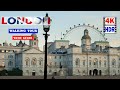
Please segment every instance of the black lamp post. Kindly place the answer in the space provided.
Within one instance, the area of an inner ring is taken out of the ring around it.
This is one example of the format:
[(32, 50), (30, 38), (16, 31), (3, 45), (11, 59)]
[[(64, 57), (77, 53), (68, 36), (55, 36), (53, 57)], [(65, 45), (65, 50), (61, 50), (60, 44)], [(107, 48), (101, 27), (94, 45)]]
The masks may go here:
[(44, 69), (44, 79), (47, 79), (47, 41), (49, 34), (46, 33), (50, 30), (50, 16), (49, 18), (48, 13), (46, 13), (46, 15), (43, 20), (43, 29), (45, 33), (46, 34), (42, 34), (45, 36), (45, 56)]

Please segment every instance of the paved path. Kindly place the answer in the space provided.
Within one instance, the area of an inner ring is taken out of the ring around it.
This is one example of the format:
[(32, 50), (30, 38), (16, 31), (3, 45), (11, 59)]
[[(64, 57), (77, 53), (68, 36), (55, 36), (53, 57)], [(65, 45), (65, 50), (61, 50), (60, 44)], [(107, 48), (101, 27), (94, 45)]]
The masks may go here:
[[(60, 76), (62, 77), (58, 76), (55, 76), (56, 79), (120, 79), (120, 76), (70, 76), (64, 77)], [(0, 76), (0, 79), (42, 79), (45, 77), (41, 76)], [(51, 79), (53, 77), (49, 76), (48, 75), (48, 79)]]

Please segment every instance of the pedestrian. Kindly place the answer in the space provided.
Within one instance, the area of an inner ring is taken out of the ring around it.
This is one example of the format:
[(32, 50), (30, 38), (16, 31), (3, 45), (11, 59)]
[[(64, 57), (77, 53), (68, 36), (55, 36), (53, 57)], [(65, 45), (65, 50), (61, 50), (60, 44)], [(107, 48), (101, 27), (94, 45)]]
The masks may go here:
[(55, 79), (54, 75), (53, 77), (52, 75), (52, 79)]

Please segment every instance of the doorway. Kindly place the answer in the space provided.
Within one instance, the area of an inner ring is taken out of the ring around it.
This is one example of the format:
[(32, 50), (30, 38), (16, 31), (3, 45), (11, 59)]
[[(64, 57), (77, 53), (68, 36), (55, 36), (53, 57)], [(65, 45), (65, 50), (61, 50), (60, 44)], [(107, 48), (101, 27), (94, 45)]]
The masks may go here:
[(101, 76), (102, 75), (102, 71), (100, 69), (99, 71), (99, 75)]
[(97, 76), (98, 75), (98, 71), (99, 70), (95, 69), (93, 71), (93, 76)]
[(35, 76), (36, 74), (36, 73), (33, 69), (32, 76)]
[(54, 72), (54, 76), (57, 76), (57, 72)]
[(91, 77), (92, 73), (92, 70), (89, 70), (89, 74)]

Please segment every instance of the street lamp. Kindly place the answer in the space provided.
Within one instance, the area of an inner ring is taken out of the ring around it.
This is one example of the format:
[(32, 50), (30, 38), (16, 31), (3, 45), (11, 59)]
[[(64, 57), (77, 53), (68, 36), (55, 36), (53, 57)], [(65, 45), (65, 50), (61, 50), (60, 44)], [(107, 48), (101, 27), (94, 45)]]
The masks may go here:
[(43, 29), (45, 33), (46, 34), (42, 34), (45, 36), (45, 56), (44, 69), (44, 79), (47, 79), (47, 41), (49, 34), (46, 33), (50, 30), (50, 20), (51, 22), (49, 15), (48, 17), (48, 13), (46, 13), (46, 15), (43, 19)]

